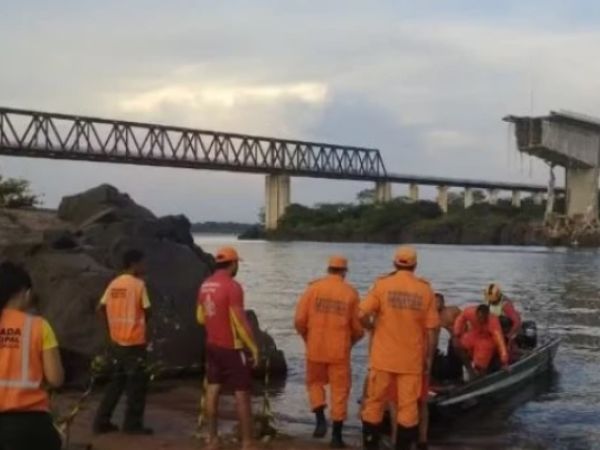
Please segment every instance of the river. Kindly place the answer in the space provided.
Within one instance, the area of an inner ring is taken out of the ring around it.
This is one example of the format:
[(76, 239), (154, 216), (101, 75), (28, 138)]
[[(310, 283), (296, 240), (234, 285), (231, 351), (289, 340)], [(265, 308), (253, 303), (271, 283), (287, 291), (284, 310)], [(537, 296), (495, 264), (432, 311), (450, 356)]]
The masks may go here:
[[(515, 302), (525, 318), (537, 320), (540, 332), (560, 334), (564, 338), (555, 363), (555, 372), (538, 380), (517, 395), (457, 422), (451, 426), (433, 429), (433, 440), (455, 448), (574, 449), (600, 449), (600, 355), (597, 350), (600, 343), (600, 321), (597, 314), (600, 304), (600, 252), (593, 250), (577, 250), (513, 247), (481, 247), (417, 245), (419, 256), (418, 274), (430, 280), (435, 290), (443, 292), (449, 304), (461, 305), (480, 301), (484, 287), (491, 282), (498, 282)], [(256, 310), (262, 324), (274, 337), (278, 345), (286, 354), (290, 370), (287, 382), (275, 398), (273, 406), (279, 418), (290, 427), (304, 427), (306, 433), (311, 420), (304, 388), (303, 344), (294, 331), (292, 322), (296, 301), (308, 282), (323, 274), (328, 254), (337, 253), (347, 255), (350, 266), (349, 279), (363, 295), (377, 275), (389, 272), (395, 245), (290, 242), (235, 241), (232, 237), (198, 235), (197, 241), (205, 250), (212, 251), (224, 244), (235, 244), (243, 259), (238, 277), (246, 291), (246, 306)], [(350, 427), (358, 431), (357, 401), (366, 369), (366, 349), (363, 341), (353, 352), (353, 388)]]

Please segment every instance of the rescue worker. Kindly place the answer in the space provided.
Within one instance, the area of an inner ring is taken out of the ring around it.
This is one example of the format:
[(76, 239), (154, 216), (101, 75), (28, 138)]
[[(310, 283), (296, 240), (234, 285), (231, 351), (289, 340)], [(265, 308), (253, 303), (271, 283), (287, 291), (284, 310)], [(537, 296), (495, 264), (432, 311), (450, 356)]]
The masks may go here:
[(493, 283), (488, 285), (484, 292), (484, 299), (487, 305), (489, 305), (490, 313), (498, 317), (507, 340), (511, 343), (517, 336), (521, 328), (522, 320), (512, 301), (503, 294), (498, 284)]
[(348, 268), (347, 259), (342, 256), (332, 256), (328, 263), (327, 276), (312, 282), (301, 297), (298, 303), (295, 316), (295, 328), (304, 340), (306, 347), (306, 381), (310, 404), (316, 418), (314, 437), (321, 438), (327, 434), (327, 423), (325, 417), (326, 399), (325, 386), (330, 384), (331, 400), (331, 418), (333, 425), (330, 447), (335, 448), (346, 448), (342, 436), (343, 424), (347, 417), (347, 406), (351, 385), (351, 376), (350, 355), (352, 346), (361, 339), (364, 333), (358, 317), (359, 295), (355, 288), (345, 281)]
[(236, 250), (231, 247), (223, 247), (216, 252), (216, 269), (213, 275), (206, 279), (199, 289), (197, 315), (198, 322), (206, 328), (206, 365), (207, 375), (206, 408), (209, 436), (208, 448), (216, 448), (218, 444), (218, 409), (221, 390), (228, 389), (234, 392), (241, 432), (242, 445), (244, 449), (253, 448), (253, 429), (251, 407), (251, 396), (252, 368), (258, 364), (259, 359), (258, 348), (246, 316), (244, 306), (244, 293), (241, 285), (234, 279), (238, 272), (240, 259)]
[(496, 351), (504, 368), (508, 367), (509, 362), (507, 349), (504, 338), (498, 318), (490, 313), (489, 307), (485, 305), (467, 307), (457, 319), (454, 326), (454, 334), (460, 346), (460, 349), (468, 355), (469, 359), (468, 364), (471, 372), (476, 376), (483, 375), (487, 373), (493, 357)]
[(437, 329), (440, 323), (433, 292), (428, 282), (414, 275), (417, 264), (417, 254), (413, 248), (404, 246), (398, 249), (394, 258), (395, 271), (377, 280), (360, 306), (360, 316), (366, 326), (374, 319), (373, 339), (369, 359), (369, 370), (366, 396), (362, 410), (364, 448), (368, 450), (379, 448), (379, 425), (382, 420), (384, 407), (391, 385), (395, 385), (397, 416), (396, 450), (410, 449), (417, 440), (419, 417), (419, 399), (422, 395), (424, 376), (428, 377), (434, 351), (437, 346)]
[(122, 394), (126, 391), (127, 400), (122, 429), (126, 434), (147, 435), (152, 434), (153, 430), (144, 426), (144, 415), (148, 380), (147, 367), (147, 323), (150, 318), (150, 301), (145, 283), (142, 278), (145, 272), (144, 255), (140, 250), (132, 249), (124, 253), (123, 260), (123, 273), (115, 278), (108, 286), (99, 304), (99, 309), (107, 324), (111, 343), (109, 351), (113, 363), (111, 378), (98, 409), (93, 426), (93, 431), (98, 434), (114, 432), (119, 428), (111, 422), (112, 414)]
[(27, 272), (22, 268), (9, 262), (0, 263), (0, 449), (15, 450), (31, 450), (36, 449), (61, 450), (61, 439), (53, 424), (50, 413), (49, 396), (43, 386), (57, 388), (63, 383), (64, 373), (57, 342), (54, 332), (46, 320), (29, 312), (32, 306), (32, 282)]
[(462, 376), (462, 363), (459, 358), (455, 354), (452, 343), (452, 330), (454, 322), (460, 314), (460, 308), (453, 306), (446, 306), (444, 295), (436, 291), (435, 296), (436, 306), (440, 319), (440, 326), (437, 331), (436, 342), (438, 342), (441, 329), (445, 329), (450, 335), (448, 343), (446, 356), (442, 354), (436, 346), (430, 377), (425, 377), (422, 394), (420, 398), (420, 411), (419, 432), (417, 449), (422, 450), (428, 450), (429, 410), (428, 402), (429, 398), (429, 385), (428, 380), (442, 381), (443, 379), (447, 379), (453, 364), (458, 370), (459, 376)]
[(445, 304), (445, 298), (443, 294), (436, 292), (435, 295), (436, 303), (436, 307), (438, 311), (440, 318), (440, 328), (446, 330), (451, 337), (453, 334), (453, 329), (454, 323), (458, 317), (461, 313), (461, 309), (459, 307), (451, 305), (450, 307)]
[(438, 348), (434, 358), (431, 378), (442, 383), (448, 381), (462, 381), (463, 364), (460, 357), (455, 350), (458, 345), (458, 343), (453, 335), (454, 324), (456, 320), (461, 313), (461, 308), (451, 305), (446, 305), (444, 296), (440, 293), (436, 293), (436, 302), (441, 324), (441, 329), (445, 330), (448, 334), (447, 350), (445, 356)]

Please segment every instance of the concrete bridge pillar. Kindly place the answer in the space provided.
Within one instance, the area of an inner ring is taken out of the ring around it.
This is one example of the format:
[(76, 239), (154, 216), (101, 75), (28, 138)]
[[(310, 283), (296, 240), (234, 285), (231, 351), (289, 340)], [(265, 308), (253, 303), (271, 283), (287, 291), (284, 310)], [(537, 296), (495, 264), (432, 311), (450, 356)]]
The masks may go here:
[(464, 195), (464, 205), (465, 209), (467, 209), (474, 205), (473, 189), (469, 187), (465, 188)]
[(489, 205), (497, 205), (498, 201), (498, 197), (499, 191), (496, 189), (489, 189), (488, 192)]
[(533, 194), (533, 201), (535, 205), (542, 205), (543, 201), (544, 198), (543, 193), (539, 192)]
[(437, 187), (438, 191), (437, 201), (438, 205), (443, 213), (447, 213), (448, 211), (448, 186), (443, 186), (443, 185)]
[(516, 190), (513, 190), (515, 191), (512, 191), (512, 198), (511, 202), (512, 206), (516, 208), (520, 208), (521, 206), (521, 195), (520, 191)]
[(409, 186), (409, 197), (412, 202), (418, 202), (419, 200), (419, 188), (418, 184), (412, 182)]
[(583, 215), (591, 219), (598, 218), (598, 183), (599, 167), (589, 168), (571, 168), (567, 167), (565, 170), (566, 174), (566, 212), (569, 217), (577, 215)]
[(290, 185), (290, 177), (286, 175), (266, 175), (265, 194), (265, 228), (268, 230), (273, 230), (277, 229), (278, 221), (283, 215), (290, 203), (291, 194)]
[(377, 181), (375, 188), (375, 199), (376, 203), (386, 203), (392, 201), (392, 186), (390, 182), (384, 181)]

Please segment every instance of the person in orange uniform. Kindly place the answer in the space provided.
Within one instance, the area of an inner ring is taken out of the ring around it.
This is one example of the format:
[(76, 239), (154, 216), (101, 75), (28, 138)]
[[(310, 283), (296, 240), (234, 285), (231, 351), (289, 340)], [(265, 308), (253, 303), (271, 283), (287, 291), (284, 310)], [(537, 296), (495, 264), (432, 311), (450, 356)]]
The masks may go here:
[(487, 305), (489, 305), (490, 313), (498, 317), (499, 317), (501, 325), (507, 339), (511, 343), (516, 338), (521, 328), (522, 320), (512, 301), (504, 295), (498, 284), (492, 283), (484, 290), (484, 299)]
[(424, 373), (428, 375), (437, 341), (438, 330), (440, 323), (433, 291), (428, 282), (416, 276), (414, 272), (417, 265), (417, 254), (413, 248), (404, 246), (398, 249), (394, 258), (395, 271), (377, 280), (360, 306), (360, 316), (365, 326), (374, 322), (372, 345), (369, 357), (369, 370), (366, 396), (362, 410), (364, 448), (368, 450), (379, 449), (379, 425), (382, 420), (385, 405), (391, 384), (395, 384), (397, 397), (396, 401), (397, 417), (396, 450), (412, 449), (412, 444), (417, 441), (419, 417), (419, 400), (422, 394)]
[(495, 352), (497, 352), (504, 367), (508, 366), (508, 354), (500, 323), (497, 317), (491, 314), (487, 305), (480, 305), (466, 308), (456, 320), (454, 327), (454, 335), (458, 341), (461, 349), (466, 352), (470, 358), (473, 372), (476, 376), (486, 374)]
[(242, 448), (247, 449), (254, 447), (250, 392), (252, 379), (251, 368), (257, 365), (259, 360), (258, 348), (245, 314), (243, 288), (234, 279), (238, 272), (240, 257), (233, 247), (223, 247), (216, 252), (216, 269), (213, 275), (206, 279), (199, 288), (197, 315), (198, 322), (206, 328), (206, 351), (207, 383), (206, 410), (209, 433), (209, 448), (216, 448), (218, 444), (218, 410), (220, 393), (223, 388), (234, 391), (242, 438)]
[(305, 341), (306, 347), (306, 381), (311, 408), (316, 417), (316, 426), (313, 437), (321, 438), (327, 434), (327, 424), (324, 412), (326, 405), (325, 385), (329, 384), (331, 392), (331, 419), (333, 423), (331, 442), (331, 448), (346, 448), (342, 436), (343, 424), (347, 417), (347, 406), (351, 385), (351, 376), (350, 355), (352, 346), (362, 338), (363, 330), (358, 318), (359, 295), (355, 288), (345, 281), (348, 268), (347, 259), (342, 256), (334, 256), (329, 259), (327, 276), (312, 282), (301, 297), (298, 303), (295, 316), (295, 328)]
[(63, 383), (64, 374), (56, 338), (52, 329), (46, 320), (29, 312), (32, 306), (32, 283), (28, 274), (23, 268), (9, 262), (0, 264), (0, 449), (15, 450), (31, 450), (36, 449), (61, 450), (61, 439), (53, 424), (50, 412), (49, 397), (43, 386), (57, 388)]
[(98, 434), (117, 431), (118, 427), (111, 422), (111, 417), (122, 394), (126, 390), (127, 400), (122, 431), (128, 434), (152, 434), (153, 430), (144, 426), (144, 415), (148, 380), (146, 358), (147, 360), (147, 323), (150, 317), (150, 301), (145, 283), (142, 278), (145, 272), (144, 255), (141, 251), (134, 249), (125, 252), (123, 258), (123, 273), (115, 278), (108, 286), (99, 304), (99, 309), (107, 322), (111, 344), (110, 353), (113, 361), (112, 376), (98, 409), (93, 426), (93, 431)]

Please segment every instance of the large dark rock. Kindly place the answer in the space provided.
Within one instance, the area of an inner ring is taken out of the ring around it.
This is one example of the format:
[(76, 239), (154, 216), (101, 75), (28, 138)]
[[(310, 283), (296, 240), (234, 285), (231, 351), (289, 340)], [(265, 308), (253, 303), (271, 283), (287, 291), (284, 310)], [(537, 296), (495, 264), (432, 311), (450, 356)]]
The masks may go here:
[(114, 217), (120, 219), (155, 219), (154, 213), (134, 202), (128, 195), (119, 191), (115, 187), (104, 184), (80, 194), (64, 197), (59, 207), (58, 213), (59, 219), (75, 224), (80, 224), (96, 214), (101, 213), (109, 208), (113, 210)]
[[(196, 322), (196, 296), (200, 284), (209, 274), (214, 263), (211, 256), (195, 245), (190, 230), (190, 223), (185, 216), (171, 216), (156, 218), (151, 212), (111, 186), (103, 185), (83, 193), (65, 198), (59, 208), (60, 221), (52, 222), (52, 227), (40, 230), (32, 237), (27, 228), (18, 223), (10, 229), (16, 239), (1, 235), (0, 257), (7, 258), (23, 263), (31, 273), (39, 300), (39, 309), (54, 327), (61, 346), (70, 380), (80, 381), (85, 378), (90, 359), (103, 351), (108, 341), (106, 326), (96, 313), (97, 305), (108, 283), (119, 271), (123, 253), (129, 248), (138, 248), (146, 254), (147, 275), (146, 279), (152, 305), (153, 317), (149, 327), (153, 345), (152, 359), (168, 372), (177, 372), (202, 368), (204, 340), (201, 328)], [(256, 318), (252, 316), (262, 348), (276, 348), (271, 338), (260, 330)], [(285, 359), (275, 349), (273, 366), (279, 375), (286, 374)]]
[(268, 366), (271, 373), (279, 375), (284, 375), (288, 372), (285, 357), (282, 351), (278, 349), (274, 340), (270, 335), (261, 329), (257, 315), (252, 309), (246, 312), (249, 323), (256, 340), (259, 349), (261, 360), (255, 371), (255, 376), (263, 378)]

